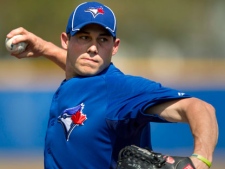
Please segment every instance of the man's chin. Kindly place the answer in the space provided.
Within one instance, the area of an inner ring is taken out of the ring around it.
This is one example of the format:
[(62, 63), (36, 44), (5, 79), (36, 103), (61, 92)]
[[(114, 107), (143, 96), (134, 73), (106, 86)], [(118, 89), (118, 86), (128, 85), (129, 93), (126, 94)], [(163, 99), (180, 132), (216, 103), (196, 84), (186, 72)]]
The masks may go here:
[(82, 71), (84, 72), (80, 72), (79, 75), (80, 76), (88, 77), (97, 75), (99, 72), (97, 71)]

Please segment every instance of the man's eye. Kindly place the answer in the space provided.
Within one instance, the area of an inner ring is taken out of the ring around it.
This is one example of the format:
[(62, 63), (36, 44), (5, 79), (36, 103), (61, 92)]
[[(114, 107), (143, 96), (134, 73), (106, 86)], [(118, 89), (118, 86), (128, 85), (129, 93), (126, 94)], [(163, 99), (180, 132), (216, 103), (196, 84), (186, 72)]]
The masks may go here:
[(87, 40), (88, 38), (88, 36), (80, 36), (80, 39), (83, 40)]
[(100, 40), (99, 38), (100, 42), (107, 42), (109, 40), (106, 38), (100, 38)]

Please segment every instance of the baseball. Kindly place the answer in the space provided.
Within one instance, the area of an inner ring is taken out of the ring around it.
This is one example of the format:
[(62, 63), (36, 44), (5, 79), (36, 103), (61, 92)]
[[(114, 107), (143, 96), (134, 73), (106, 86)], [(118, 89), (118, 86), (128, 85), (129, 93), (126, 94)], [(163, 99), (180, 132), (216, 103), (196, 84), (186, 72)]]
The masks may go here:
[(27, 43), (23, 42), (21, 42), (16, 44), (12, 44), (13, 39), (17, 38), (19, 36), (23, 36), (21, 35), (17, 35), (13, 37), (9, 39), (10, 38), (6, 38), (5, 42), (6, 48), (10, 53), (17, 54), (21, 53), (26, 49), (27, 45)]

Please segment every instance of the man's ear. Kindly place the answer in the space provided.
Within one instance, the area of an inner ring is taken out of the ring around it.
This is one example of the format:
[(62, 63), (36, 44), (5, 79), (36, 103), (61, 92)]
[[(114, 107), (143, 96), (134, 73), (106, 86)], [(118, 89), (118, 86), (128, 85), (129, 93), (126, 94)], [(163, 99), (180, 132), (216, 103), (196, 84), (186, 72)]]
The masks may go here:
[(61, 35), (61, 44), (62, 48), (67, 50), (69, 41), (69, 37), (68, 36), (64, 31)]
[(121, 40), (117, 38), (114, 43), (113, 52), (112, 50), (112, 55), (114, 55), (118, 52), (120, 41)]

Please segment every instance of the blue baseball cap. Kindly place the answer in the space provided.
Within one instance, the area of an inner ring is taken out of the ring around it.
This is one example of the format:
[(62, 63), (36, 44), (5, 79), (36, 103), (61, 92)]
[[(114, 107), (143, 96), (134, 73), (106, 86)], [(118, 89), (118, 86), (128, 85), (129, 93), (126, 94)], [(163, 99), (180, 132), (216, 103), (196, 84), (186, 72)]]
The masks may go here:
[(116, 18), (112, 10), (108, 7), (100, 3), (96, 2), (86, 2), (77, 6), (75, 10), (72, 13), (69, 18), (66, 30), (66, 33), (71, 35), (72, 36), (73, 36), (83, 27), (89, 24), (98, 24), (102, 26), (109, 31), (110, 34), (114, 37), (116, 37)]

